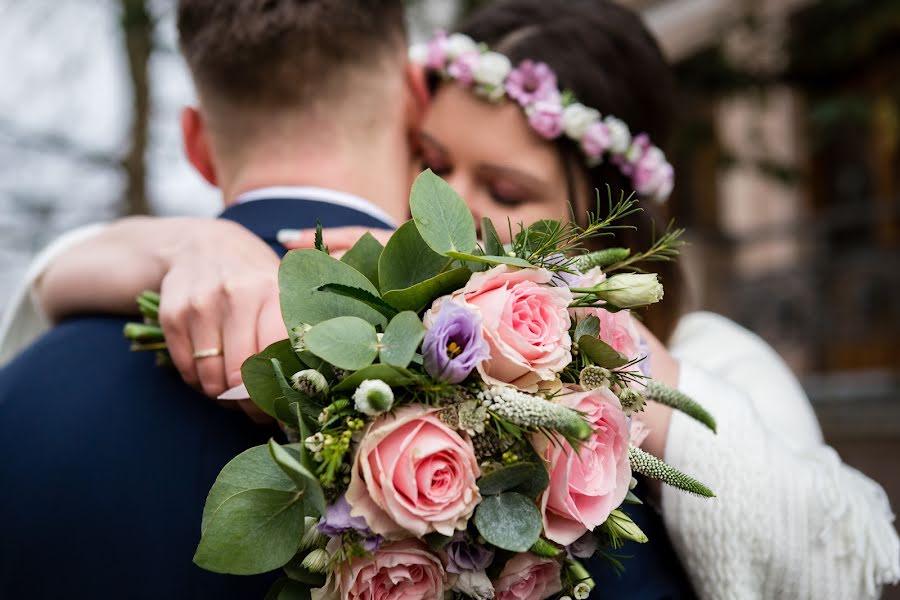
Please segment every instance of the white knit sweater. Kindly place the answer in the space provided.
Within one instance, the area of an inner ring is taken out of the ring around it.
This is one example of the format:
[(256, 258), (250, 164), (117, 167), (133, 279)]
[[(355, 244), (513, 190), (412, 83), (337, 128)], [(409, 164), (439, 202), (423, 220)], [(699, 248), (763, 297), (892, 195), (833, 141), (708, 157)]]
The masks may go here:
[(858, 471), (843, 464), (834, 450), (822, 443), (822, 435), (807, 398), (786, 366), (765, 342), (725, 318), (709, 313), (694, 313), (682, 319), (672, 339), (671, 350), (681, 363), (680, 389), (703, 404), (717, 419), (717, 436), (681, 413), (673, 414), (666, 449), (666, 461), (709, 485), (718, 494), (713, 500), (698, 499), (663, 485), (662, 513), (669, 534), (699, 597), (719, 600), (784, 599), (840, 600), (878, 598), (882, 584), (896, 583), (900, 577), (900, 549), (889, 504), (881, 487)]

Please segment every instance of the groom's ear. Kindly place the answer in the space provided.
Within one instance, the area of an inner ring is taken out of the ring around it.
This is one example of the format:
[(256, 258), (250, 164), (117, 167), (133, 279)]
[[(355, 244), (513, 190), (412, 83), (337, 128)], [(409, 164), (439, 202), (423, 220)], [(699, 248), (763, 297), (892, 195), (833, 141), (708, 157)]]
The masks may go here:
[(430, 102), (430, 95), (428, 91), (425, 72), (422, 66), (407, 62), (405, 68), (406, 104), (406, 123), (409, 131), (417, 133), (421, 125), (422, 120)]
[(202, 115), (195, 107), (185, 107), (181, 114), (181, 124), (184, 149), (188, 159), (201, 176), (213, 186), (217, 186), (217, 177), (210, 149), (208, 134)]

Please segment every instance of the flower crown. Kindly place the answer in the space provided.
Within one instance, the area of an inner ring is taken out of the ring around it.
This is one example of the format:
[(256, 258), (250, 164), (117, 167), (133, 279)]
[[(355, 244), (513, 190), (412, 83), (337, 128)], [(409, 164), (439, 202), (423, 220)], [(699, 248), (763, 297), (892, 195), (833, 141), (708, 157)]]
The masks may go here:
[(496, 103), (508, 96), (523, 107), (531, 127), (545, 139), (552, 140), (564, 135), (577, 143), (585, 156), (588, 166), (600, 164), (605, 157), (630, 179), (637, 194), (663, 202), (668, 199), (673, 187), (673, 169), (661, 149), (652, 144), (647, 134), (632, 135), (626, 123), (611, 115), (601, 116), (600, 112), (578, 102), (570, 91), (560, 92), (554, 71), (546, 63), (524, 60), (515, 69), (506, 55), (492, 51), (484, 44), (478, 44), (467, 35), (456, 33), (448, 35), (440, 30), (428, 43), (415, 45), (410, 48), (410, 59), (430, 71), (469, 87), (479, 96)]

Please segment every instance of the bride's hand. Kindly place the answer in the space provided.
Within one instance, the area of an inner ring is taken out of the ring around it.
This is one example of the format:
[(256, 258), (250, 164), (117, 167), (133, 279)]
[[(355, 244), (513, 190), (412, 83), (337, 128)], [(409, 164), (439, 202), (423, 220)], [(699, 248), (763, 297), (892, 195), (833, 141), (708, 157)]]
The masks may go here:
[[(280, 314), (278, 280), (279, 259), (269, 246), (240, 225), (224, 220), (205, 220), (197, 223), (192, 231), (163, 255), (165, 274), (161, 283), (160, 321), (173, 362), (184, 380), (214, 398), (241, 382), (241, 365), (249, 356), (288, 336)], [(250, 400), (239, 401), (240, 408), (257, 422), (269, 419)], [(196, 357), (196, 353), (213, 355)]]
[[(370, 233), (384, 246), (393, 232), (386, 229), (377, 229), (355, 226), (340, 227), (323, 229), (323, 241), (328, 247), (331, 255), (339, 258), (347, 251), (366, 233)], [(288, 250), (314, 247), (315, 229), (283, 229), (278, 232), (278, 240)]]

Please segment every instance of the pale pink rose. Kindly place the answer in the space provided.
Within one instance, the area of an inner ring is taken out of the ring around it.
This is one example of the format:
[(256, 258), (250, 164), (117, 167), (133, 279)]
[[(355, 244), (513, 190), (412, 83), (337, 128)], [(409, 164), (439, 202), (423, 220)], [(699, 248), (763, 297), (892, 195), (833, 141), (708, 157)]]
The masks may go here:
[(631, 477), (631, 470), (628, 456), (629, 426), (618, 399), (607, 387), (586, 392), (573, 390), (556, 397), (555, 401), (562, 405), (581, 411), (595, 430), (594, 436), (582, 443), (577, 454), (567, 442), (551, 443), (543, 436), (534, 436), (532, 441), (538, 454), (546, 461), (550, 477), (550, 484), (540, 498), (545, 534), (548, 539), (563, 545), (568, 545), (606, 521), (611, 511), (619, 506), (627, 494)]
[(365, 432), (357, 450), (346, 498), (352, 508), (351, 515), (363, 517), (373, 532), (394, 539), (411, 535), (419, 537), (435, 531), (448, 536), (464, 528), (481, 498), (476, 483), (480, 471), (471, 441), (450, 428), (437, 417), (437, 410), (411, 404), (375, 420)]
[(597, 306), (589, 311), (600, 320), (600, 339), (631, 360), (637, 358), (640, 352), (641, 338), (633, 318), (628, 310), (621, 310), (617, 312), (611, 312)]
[(311, 590), (312, 600), (420, 600), (429, 599), (440, 600), (444, 595), (447, 585), (447, 576), (438, 557), (419, 541), (409, 539), (381, 547), (374, 555), (354, 559), (348, 564), (342, 564), (330, 575), (324, 587)]
[(551, 381), (571, 362), (570, 318), (567, 308), (573, 296), (567, 287), (549, 285), (553, 274), (545, 269), (518, 269), (504, 264), (486, 271), (473, 274), (466, 286), (450, 295), (437, 299), (425, 317), (426, 328), (448, 298), (475, 308), (482, 315), (482, 332), (490, 348), (490, 358), (477, 365), (478, 372), (487, 384), (509, 384), (525, 391), (536, 391), (540, 382)]
[(495, 600), (544, 600), (562, 589), (560, 573), (560, 564), (555, 560), (548, 558), (541, 558), (529, 553), (521, 553), (514, 556), (507, 562), (498, 578), (494, 583), (495, 593)]

